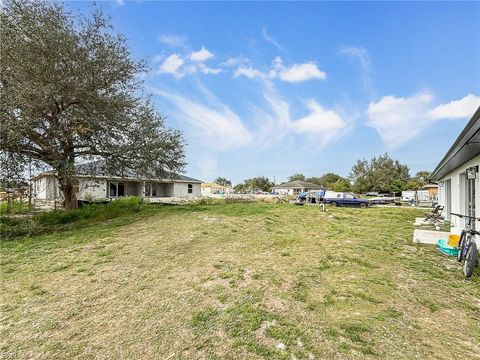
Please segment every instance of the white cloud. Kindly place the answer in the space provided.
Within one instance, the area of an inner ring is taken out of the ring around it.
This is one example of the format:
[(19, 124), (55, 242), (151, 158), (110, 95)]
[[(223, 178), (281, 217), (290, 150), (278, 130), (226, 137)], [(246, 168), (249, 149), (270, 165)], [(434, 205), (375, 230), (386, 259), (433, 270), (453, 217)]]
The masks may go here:
[(168, 73), (173, 75), (178, 78), (180, 78), (184, 75), (180, 70), (180, 69), (184, 63), (184, 61), (179, 54), (172, 54), (164, 60), (164, 61), (160, 66), (159, 70), (157, 71), (160, 73)]
[(443, 119), (466, 118), (470, 118), (478, 108), (480, 105), (480, 96), (476, 96), (472, 94), (469, 94), (461, 99), (452, 101), (444, 104), (439, 105), (433, 109), (428, 112), (429, 116), (433, 119)]
[(395, 148), (405, 144), (411, 140), (439, 119), (458, 118), (467, 118), (471, 117), (480, 104), (480, 97), (470, 94), (461, 99), (442, 104), (432, 108), (432, 102), (434, 98), (430, 93), (422, 93), (406, 98), (391, 96), (384, 96), (377, 102), (370, 102), (367, 113), (368, 117), (368, 125), (376, 129), (385, 144), (390, 148)]
[(313, 133), (325, 135), (329, 135), (339, 130), (344, 129), (347, 125), (346, 123), (338, 114), (331, 110), (326, 110), (314, 100), (311, 100), (306, 103), (310, 113), (306, 116), (291, 123), (292, 130), (299, 133)]
[(198, 67), (199, 71), (200, 71), (205, 74), (214, 74), (214, 75), (218, 74), (222, 72), (222, 69), (218, 68), (212, 68), (208, 67), (202, 63), (199, 63)]
[(278, 43), (278, 41), (274, 38), (268, 34), (267, 30), (267, 26), (264, 26), (262, 30), (262, 35), (263, 39), (271, 44), (279, 50), (284, 52), (286, 51), (284, 47)]
[(416, 136), (428, 125), (429, 120), (427, 113), (429, 107), (433, 99), (432, 95), (428, 93), (423, 93), (407, 98), (400, 98), (392, 96), (384, 96), (377, 102), (370, 102), (367, 113), (368, 115), (368, 125), (376, 129), (385, 144), (390, 148), (395, 148), (408, 142)]
[(248, 58), (241, 56), (237, 56), (239, 57), (231, 57), (225, 61), (221, 63), (220, 62), (220, 66), (228, 67), (232, 67), (242, 65), (249, 64), (250, 62)]
[(257, 124), (258, 132), (256, 135), (257, 143), (266, 147), (279, 142), (295, 133), (304, 135), (310, 140), (304, 143), (308, 146), (315, 144), (316, 147), (323, 147), (332, 141), (339, 139), (349, 125), (348, 121), (344, 120), (338, 111), (324, 108), (313, 99), (308, 100), (306, 103), (307, 114), (297, 119), (292, 118), (290, 110), (291, 105), (279, 96), (270, 82), (266, 81), (263, 95), (267, 106), (262, 109), (256, 109), (255, 119), (257, 119)]
[(155, 93), (162, 96), (175, 105), (176, 112), (178, 119), (184, 123), (190, 137), (195, 138), (199, 138), (203, 143), (216, 150), (232, 150), (246, 145), (250, 143), (252, 139), (251, 133), (244, 125), (239, 116), (232, 111), (229, 107), (221, 103), (212, 96), (207, 97), (202, 101), (194, 101), (189, 97), (185, 97), (175, 93), (162, 91), (155, 89)]
[(166, 34), (158, 36), (158, 40), (159, 42), (170, 46), (179, 47), (185, 47), (186, 45), (187, 39), (185, 36), (173, 35), (164, 35)]
[(279, 57), (276, 57), (272, 62), (272, 67), (267, 74), (252, 67), (240, 67), (234, 72), (234, 77), (245, 76), (251, 79), (256, 78), (268, 78), (272, 79), (277, 78), (283, 81), (292, 82), (301, 82), (309, 80), (318, 79), (322, 80), (326, 78), (326, 73), (320, 70), (315, 63), (311, 62), (300, 64), (294, 64), (291, 66), (287, 67), (283, 64), (283, 60)]
[(281, 58), (277, 57), (274, 61), (274, 71), (271, 73), (283, 81), (292, 82), (301, 82), (309, 80), (316, 79), (322, 80), (326, 78), (326, 73), (320, 70), (315, 63), (312, 62), (300, 64), (294, 64), (288, 68), (284, 66)]
[(201, 62), (214, 58), (214, 54), (209, 51), (203, 46), (202, 47), (199, 51), (193, 52), (190, 55), (190, 60), (197, 62)]
[(235, 70), (234, 77), (245, 76), (250, 79), (257, 78), (264, 78), (266, 75), (259, 70), (251, 67), (241, 67)]
[(124, 5), (125, 3), (125, 1), (123, 0), (116, 0), (114, 1), (116, 6), (116, 7), (120, 7)]

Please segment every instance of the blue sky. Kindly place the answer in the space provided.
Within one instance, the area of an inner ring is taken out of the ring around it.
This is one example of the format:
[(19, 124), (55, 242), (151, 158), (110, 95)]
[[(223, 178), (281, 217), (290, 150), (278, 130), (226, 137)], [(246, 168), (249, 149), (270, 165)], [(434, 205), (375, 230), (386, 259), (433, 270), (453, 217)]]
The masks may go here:
[[(357, 159), (372, 157), (386, 152), (408, 165), (412, 174), (420, 170), (432, 170), (456, 138), (480, 103), (480, 2), (419, 2), (399, 3), (388, 2), (290, 3), (230, 3), (140, 2), (117, 1), (100, 3), (100, 7), (111, 16), (114, 27), (127, 37), (135, 57), (147, 59), (151, 70), (145, 76), (147, 91), (153, 95), (157, 110), (166, 116), (168, 125), (184, 132), (187, 145), (188, 175), (208, 181), (222, 175), (236, 183), (250, 177), (265, 175), (279, 182), (298, 171), (310, 177), (333, 171), (346, 176)], [(70, 8), (85, 12), (91, 5), (87, 3), (69, 3)]]

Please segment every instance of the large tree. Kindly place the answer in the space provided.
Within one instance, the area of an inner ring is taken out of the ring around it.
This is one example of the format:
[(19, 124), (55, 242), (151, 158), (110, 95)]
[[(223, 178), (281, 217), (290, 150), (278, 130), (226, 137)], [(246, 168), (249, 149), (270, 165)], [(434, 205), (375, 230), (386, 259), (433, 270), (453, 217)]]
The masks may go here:
[(350, 175), (352, 181), (354, 190), (359, 192), (370, 191), (392, 192), (396, 193), (404, 189), (407, 183), (410, 178), (409, 173), (409, 169), (407, 165), (401, 163), (397, 160), (391, 159), (387, 153), (378, 157), (374, 157), (369, 162), (365, 160), (358, 160), (357, 162), (352, 168)]
[(295, 180), (305, 181), (306, 179), (306, 178), (303, 174), (297, 173), (295, 174), (294, 174), (288, 177), (288, 182), (297, 181)]
[(0, 103), (0, 151), (8, 156), (15, 155), (16, 159), (34, 159), (53, 168), (56, 172), (67, 209), (76, 207), (75, 174), (75, 164), (87, 160), (104, 159), (108, 171), (120, 174), (128, 170), (147, 177), (164, 176), (172, 172), (182, 171), (185, 165), (184, 160), (183, 140), (180, 132), (166, 128), (163, 117), (156, 113), (150, 99), (143, 94), (142, 74), (146, 71), (144, 62), (134, 60), (124, 37), (115, 33), (104, 16), (99, 12), (80, 18), (75, 17), (56, 2), (5, 0), (2, 5), (0, 16)]
[(223, 177), (219, 177), (215, 179), (214, 182), (215, 183), (222, 186), (228, 187), (232, 186), (232, 182), (229, 180)]
[(273, 187), (275, 184), (268, 179), (270, 178), (263, 176), (247, 179), (246, 179), (243, 184), (238, 184), (233, 188), (237, 192), (243, 192), (250, 191), (248, 192), (262, 191), (271, 192)]

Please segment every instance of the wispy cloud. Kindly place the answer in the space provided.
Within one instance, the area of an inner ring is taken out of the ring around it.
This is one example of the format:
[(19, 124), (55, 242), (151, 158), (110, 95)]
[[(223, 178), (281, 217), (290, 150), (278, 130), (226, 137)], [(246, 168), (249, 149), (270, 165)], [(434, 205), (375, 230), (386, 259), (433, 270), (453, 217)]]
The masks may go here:
[(373, 98), (376, 94), (372, 81), (371, 76), (371, 59), (368, 51), (364, 48), (360, 46), (345, 46), (340, 49), (340, 53), (346, 56), (350, 59), (357, 62), (359, 64), (360, 74), (362, 81), (365, 92), (366, 91), (367, 95)]
[(185, 36), (177, 35), (168, 35), (164, 34), (159, 36), (158, 35), (158, 40), (160, 43), (174, 47), (186, 47), (187, 42), (187, 38)]
[(234, 77), (245, 76), (251, 79), (256, 78), (269, 79), (273, 79), (277, 78), (283, 81), (290, 82), (301, 82), (314, 79), (321, 80), (325, 79), (327, 75), (325, 72), (320, 70), (314, 62), (310, 62), (298, 64), (294, 64), (290, 66), (285, 66), (281, 57), (277, 57), (273, 60), (271, 69), (266, 73), (252, 67), (241, 67), (237, 68), (234, 74)]
[(408, 98), (389, 96), (384, 96), (377, 102), (370, 102), (368, 109), (368, 125), (376, 129), (385, 144), (391, 149), (395, 148), (406, 143), (415, 137), (425, 128), (428, 123), (428, 119), (427, 112), (434, 97), (429, 93), (422, 93)]
[(346, 129), (349, 125), (348, 121), (344, 120), (340, 112), (332, 109), (326, 109), (314, 99), (309, 99), (305, 101), (305, 115), (298, 118), (293, 118), (290, 111), (291, 105), (279, 95), (271, 82), (267, 81), (262, 83), (264, 86), (263, 95), (266, 105), (262, 108), (256, 108), (256, 115), (258, 132), (256, 135), (259, 140), (257, 142), (266, 146), (270, 146), (273, 142), (277, 143), (286, 137), (290, 137), (294, 134), (298, 134), (306, 136), (312, 140), (317, 147), (323, 147), (331, 142), (340, 139), (342, 131)]
[(367, 111), (368, 119), (367, 124), (377, 130), (384, 143), (391, 149), (404, 145), (417, 136), (435, 121), (440, 119), (459, 118), (467, 118), (473, 115), (474, 111), (480, 106), (480, 97), (470, 94), (459, 100), (453, 101), (433, 107), (434, 96), (428, 92), (424, 92), (407, 98), (391, 96), (384, 96), (379, 101), (370, 103)]
[(234, 77), (237, 77), (244, 76), (250, 79), (259, 78), (265, 78), (267, 74), (265, 74), (259, 70), (251, 67), (240, 67), (235, 70)]
[(235, 57), (231, 57), (224, 61), (219, 64), (221, 66), (228, 67), (232, 67), (249, 64), (250, 62), (251, 61), (247, 58), (243, 56), (239, 56)]
[(286, 52), (285, 48), (278, 42), (275, 38), (268, 34), (267, 30), (267, 26), (265, 25), (262, 29), (262, 36), (265, 41), (273, 45), (274, 47), (283, 52)]
[(237, 149), (250, 143), (252, 139), (252, 135), (243, 123), (238, 115), (233, 112), (230, 108), (216, 99), (213, 95), (207, 96), (201, 101), (195, 101), (191, 97), (187, 97), (171, 91), (170, 92), (157, 89), (153, 89), (154, 93), (163, 97), (173, 104), (175, 108), (174, 112), (177, 119), (185, 124), (189, 137), (199, 139), (203, 144), (208, 144), (208, 148), (220, 151)]

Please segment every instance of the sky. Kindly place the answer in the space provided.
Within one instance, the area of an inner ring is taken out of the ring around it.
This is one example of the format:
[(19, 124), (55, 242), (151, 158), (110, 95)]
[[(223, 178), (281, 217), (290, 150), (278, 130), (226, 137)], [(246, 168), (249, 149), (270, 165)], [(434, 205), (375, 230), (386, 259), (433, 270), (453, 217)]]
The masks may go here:
[[(146, 59), (150, 70), (143, 75), (147, 92), (151, 94), (158, 112), (165, 116), (167, 125), (183, 131), (186, 143), (187, 175), (209, 182), (220, 175), (237, 183), (254, 176), (266, 176), (279, 183), (296, 172), (315, 177), (331, 171), (346, 177), (357, 159), (367, 159), (386, 153), (409, 166), (412, 175), (421, 170), (432, 171), (459, 134), (480, 104), (480, 2), (228, 2), (180, 2), (118, 1), (96, 3), (110, 17), (115, 30), (126, 36), (134, 58)], [(86, 2), (72, 2), (67, 4), (73, 11), (86, 12), (93, 6)]]

